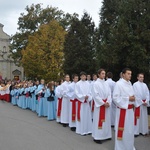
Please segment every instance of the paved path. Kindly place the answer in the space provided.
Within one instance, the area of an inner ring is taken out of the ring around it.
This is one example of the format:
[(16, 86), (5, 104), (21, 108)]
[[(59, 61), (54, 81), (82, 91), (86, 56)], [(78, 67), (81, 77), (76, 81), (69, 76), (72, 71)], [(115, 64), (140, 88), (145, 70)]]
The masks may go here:
[[(82, 136), (78, 135), (71, 131), (68, 127), (66, 128), (63, 127), (59, 124), (54, 121), (47, 121), (46, 118), (41, 118), (37, 117), (37, 115), (29, 110), (23, 110), (6, 102), (4, 103), (0, 101), (0, 150), (112, 150), (114, 149), (114, 130), (113, 133), (113, 140), (103, 142), (103, 144), (99, 145), (94, 143), (92, 139), (91, 135), (86, 136)], [(138, 150), (150, 150), (150, 137), (146, 137), (140, 136), (135, 139), (135, 145), (137, 149)]]

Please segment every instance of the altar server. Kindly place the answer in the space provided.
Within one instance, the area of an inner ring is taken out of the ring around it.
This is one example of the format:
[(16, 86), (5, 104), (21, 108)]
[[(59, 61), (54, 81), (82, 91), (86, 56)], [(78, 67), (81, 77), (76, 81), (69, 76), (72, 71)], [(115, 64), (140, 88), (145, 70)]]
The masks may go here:
[(60, 92), (62, 96), (62, 103), (61, 114), (60, 118), (61, 116), (61, 121), (60, 121), (63, 125), (63, 127), (66, 127), (69, 123), (69, 102), (70, 100), (68, 95), (68, 91), (69, 91), (68, 87), (70, 83), (70, 77), (67, 73), (67, 75), (65, 75), (65, 82), (62, 83), (60, 87)]
[(116, 83), (113, 94), (113, 100), (115, 103), (117, 107), (116, 110), (116, 114), (115, 131), (115, 150), (135, 150), (134, 145), (134, 113), (133, 109), (135, 100), (135, 96), (134, 92), (133, 87), (130, 81), (132, 72), (131, 71), (129, 68), (125, 68), (124, 70), (123, 68), (122, 74), (123, 78)]
[(136, 101), (135, 105), (136, 103), (135, 114), (135, 136), (136, 136), (140, 135), (138, 134), (147, 135), (149, 131), (148, 128), (148, 115), (147, 108), (149, 101), (149, 91), (147, 85), (143, 82), (144, 80), (144, 75), (143, 73), (139, 73), (137, 77), (138, 81), (133, 84), (133, 86), (135, 94)]
[(108, 84), (105, 80), (105, 75), (106, 73), (104, 69), (99, 69), (98, 71), (98, 75), (99, 77), (95, 83), (94, 82), (93, 89), (93, 97), (95, 104), (93, 120), (92, 133), (92, 137), (93, 137), (95, 142), (99, 144), (101, 144), (101, 140), (111, 139), (112, 135), (111, 130), (111, 123), (110, 112), (110, 108), (112, 100), (111, 96), (111, 92), (110, 88)]
[(75, 94), (75, 86), (78, 81), (78, 75), (77, 74), (73, 74), (72, 77), (73, 82), (70, 84), (68, 88), (69, 88), (68, 95), (70, 100), (70, 104), (69, 119), (69, 126), (73, 132), (74, 131), (76, 130), (76, 121), (77, 107), (77, 100)]
[(86, 81), (86, 74), (85, 72), (81, 72), (80, 75), (81, 80), (76, 83), (75, 89), (75, 93), (76, 97), (78, 100), (77, 116), (76, 127), (76, 133), (82, 135), (86, 135), (91, 133), (92, 131), (92, 124), (91, 111), (89, 102), (92, 100), (90, 84)]

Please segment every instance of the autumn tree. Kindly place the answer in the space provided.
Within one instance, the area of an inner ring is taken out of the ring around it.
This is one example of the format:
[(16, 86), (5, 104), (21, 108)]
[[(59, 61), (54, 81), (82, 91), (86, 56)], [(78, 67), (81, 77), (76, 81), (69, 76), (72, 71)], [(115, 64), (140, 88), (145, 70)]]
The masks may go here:
[[(26, 13), (21, 13), (19, 18), (18, 21), (18, 30), (11, 38), (11, 43), (10, 50), (12, 54), (13, 59), (18, 61), (22, 59), (22, 49), (24, 49), (25, 50), (28, 43), (28, 39), (30, 35), (31, 36), (38, 30), (41, 25), (46, 24), (53, 20), (57, 20), (64, 29), (67, 29), (70, 23), (70, 20), (72, 16), (71, 14), (67, 13), (66, 14), (61, 10), (60, 10), (56, 7), (47, 6), (46, 8), (42, 8), (42, 4), (37, 4), (35, 5), (33, 4), (30, 6), (25, 7)], [(72, 15), (77, 15), (78, 14), (74, 14)]]
[(59, 78), (62, 74), (63, 72), (62, 67), (64, 56), (63, 51), (64, 43), (66, 32), (60, 24), (55, 20), (54, 20), (49, 23), (41, 26), (38, 31), (33, 34), (33, 35), (29, 37), (28, 43), (26, 47), (22, 52), (22, 55), (23, 57), (21, 62), (25, 70), (25, 73), (27, 77), (36, 78), (43, 78), (47, 80), (47, 81), (51, 80), (55, 80)]

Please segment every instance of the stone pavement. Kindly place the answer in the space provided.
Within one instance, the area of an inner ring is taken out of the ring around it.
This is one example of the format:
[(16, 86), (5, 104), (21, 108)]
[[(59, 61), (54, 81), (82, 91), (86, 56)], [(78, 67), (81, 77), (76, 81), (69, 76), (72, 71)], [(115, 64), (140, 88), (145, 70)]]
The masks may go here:
[[(54, 121), (47, 121), (46, 118), (41, 118), (37, 117), (37, 115), (29, 110), (23, 110), (17, 107), (18, 106), (13, 106), (9, 103), (4, 103), (0, 101), (0, 150), (113, 150), (114, 148), (114, 131), (112, 130), (113, 135), (113, 139), (110, 141), (106, 141), (101, 144), (101, 145), (94, 143), (92, 138), (91, 135), (86, 136), (82, 136), (78, 135), (71, 131), (68, 127), (66, 128), (63, 127), (59, 124)], [(140, 137), (135, 138), (135, 146), (137, 150), (150, 150), (150, 136), (148, 137), (138, 136)]]

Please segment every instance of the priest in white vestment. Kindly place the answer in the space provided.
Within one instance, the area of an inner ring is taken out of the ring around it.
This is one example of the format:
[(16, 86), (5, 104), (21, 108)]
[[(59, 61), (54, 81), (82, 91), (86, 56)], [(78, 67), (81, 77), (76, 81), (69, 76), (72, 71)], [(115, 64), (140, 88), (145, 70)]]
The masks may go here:
[(80, 75), (81, 80), (80, 81), (76, 83), (75, 89), (75, 93), (76, 97), (78, 100), (77, 116), (76, 127), (76, 133), (82, 135), (86, 135), (92, 132), (92, 122), (90, 106), (89, 102), (92, 100), (91, 92), (90, 88), (90, 84), (86, 81), (86, 74), (85, 72), (81, 72)]
[(147, 85), (143, 82), (144, 80), (144, 75), (143, 73), (139, 73), (137, 77), (138, 81), (133, 84), (134, 91), (135, 93), (136, 100), (135, 107), (136, 105), (135, 112), (135, 136), (137, 136), (141, 133), (143, 135), (147, 135), (149, 130), (148, 129), (148, 115), (147, 108), (149, 101), (149, 91)]
[(111, 139), (112, 135), (111, 130), (111, 124), (110, 111), (110, 107), (112, 100), (111, 95), (111, 91), (109, 86), (106, 82), (105, 79), (105, 75), (106, 73), (104, 69), (100, 69), (98, 72), (98, 75), (99, 77), (95, 83), (94, 82), (93, 89), (93, 98), (95, 103), (93, 119), (92, 133), (92, 137), (93, 137), (95, 142), (99, 144), (101, 144), (101, 140)]
[(124, 70), (123, 68), (122, 74), (123, 78), (116, 83), (113, 94), (113, 100), (115, 103), (117, 107), (116, 109), (116, 113), (115, 132), (115, 150), (135, 150), (134, 145), (134, 113), (133, 109), (135, 100), (135, 96), (134, 92), (133, 87), (130, 81), (132, 72), (131, 71), (129, 68), (125, 68)]

